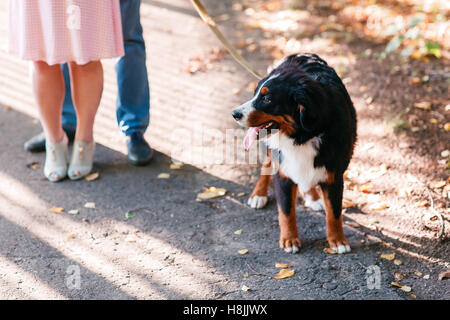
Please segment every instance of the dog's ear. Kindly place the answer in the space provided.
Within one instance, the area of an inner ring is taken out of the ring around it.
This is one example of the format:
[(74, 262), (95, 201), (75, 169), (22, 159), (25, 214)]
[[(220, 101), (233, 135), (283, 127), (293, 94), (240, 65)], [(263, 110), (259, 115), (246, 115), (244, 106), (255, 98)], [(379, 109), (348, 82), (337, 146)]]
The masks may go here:
[(325, 93), (320, 83), (314, 80), (308, 81), (301, 81), (295, 89), (294, 87), (292, 94), (293, 100), (297, 107), (299, 116), (298, 120), (303, 129), (310, 132), (322, 127), (323, 123), (326, 119), (325, 118), (328, 113), (326, 109), (327, 105)]

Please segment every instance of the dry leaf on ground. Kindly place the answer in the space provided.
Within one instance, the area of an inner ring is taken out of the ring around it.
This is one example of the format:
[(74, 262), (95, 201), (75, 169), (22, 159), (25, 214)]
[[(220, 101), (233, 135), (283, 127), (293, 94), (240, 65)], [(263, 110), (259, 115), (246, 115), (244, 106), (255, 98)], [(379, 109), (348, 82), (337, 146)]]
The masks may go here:
[(97, 180), (100, 176), (101, 175), (97, 172), (93, 172), (95, 173), (92, 173), (84, 177), (86, 178), (83, 178), (87, 181), (92, 181)]
[(405, 286), (400, 287), (400, 291), (401, 290), (408, 293), (411, 292), (412, 288), (409, 286), (403, 285)]
[(431, 110), (431, 102), (425, 101), (420, 102), (414, 103), (414, 107), (417, 108), (424, 110)]
[(376, 203), (375, 203), (369, 206), (369, 209), (374, 210), (382, 210), (387, 208), (390, 206), (385, 202), (378, 202)]
[(343, 199), (342, 204), (342, 208), (345, 209), (349, 208), (354, 207), (357, 205), (351, 201), (347, 199)]
[(161, 173), (156, 177), (159, 179), (168, 179), (170, 178), (170, 174), (166, 173)]
[(249, 253), (248, 252), (250, 251), (247, 249), (242, 249), (237, 252), (242, 255)]
[(250, 288), (245, 285), (244, 284), (241, 288), (242, 291), (246, 292), (250, 290)]
[(398, 265), (398, 266), (403, 264), (403, 262), (399, 259), (394, 259), (393, 263), (396, 265)]
[(291, 268), (292, 266), (292, 265), (285, 263), (283, 263), (277, 262), (275, 265), (276, 268), (287, 269), (287, 268)]
[(445, 180), (443, 181), (438, 181), (430, 183), (430, 188), (435, 189), (440, 189), (446, 186), (446, 182)]
[(234, 233), (234, 234), (239, 235), (241, 235), (243, 231), (242, 229), (238, 229), (240, 230), (236, 230)]
[(171, 163), (170, 165), (170, 169), (173, 170), (178, 170), (182, 168), (184, 164), (180, 162), (176, 162), (178, 163)]
[(50, 209), (50, 212), (56, 213), (60, 213), (64, 211), (64, 208), (62, 207), (54, 207)]
[(93, 202), (88, 202), (83, 206), (86, 208), (95, 209), (96, 207), (95, 203)]
[(371, 183), (367, 183), (363, 185), (358, 187), (357, 189), (359, 192), (366, 193), (372, 193), (372, 185)]
[(79, 214), (79, 210), (77, 209), (72, 209), (74, 210), (70, 210), (69, 209), (68, 214), (75, 215)]
[(293, 269), (282, 269), (278, 274), (273, 277), (276, 279), (282, 279), (291, 277), (295, 274), (295, 270)]
[(223, 188), (210, 187), (210, 188), (201, 193), (200, 192), (197, 196), (197, 199), (204, 200), (211, 199), (223, 196), (226, 194), (227, 190)]
[(40, 164), (37, 162), (32, 162), (26, 165), (28, 169), (29, 168), (35, 170), (40, 168)]
[(390, 261), (391, 261), (395, 259), (395, 253), (392, 253), (388, 254), (382, 254), (381, 253), (380, 258)]

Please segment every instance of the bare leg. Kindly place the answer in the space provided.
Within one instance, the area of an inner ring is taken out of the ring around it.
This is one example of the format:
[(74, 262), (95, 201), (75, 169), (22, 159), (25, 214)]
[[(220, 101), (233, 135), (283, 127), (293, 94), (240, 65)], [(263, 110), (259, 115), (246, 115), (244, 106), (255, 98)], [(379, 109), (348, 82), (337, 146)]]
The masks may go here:
[(93, 128), (95, 116), (98, 109), (103, 89), (103, 69), (100, 61), (95, 61), (82, 65), (78, 65), (75, 63), (69, 63), (72, 93), (72, 97), (77, 117), (77, 127), (75, 140), (80, 141), (89, 142), (93, 141)]
[(93, 137), (93, 129), (95, 117), (98, 109), (103, 89), (103, 69), (100, 61), (95, 61), (84, 65), (78, 65), (74, 63), (69, 63), (71, 82), (72, 97), (77, 117), (77, 126), (73, 150), (68, 171), (69, 178), (73, 180), (78, 180), (90, 173), (93, 167), (93, 160), (95, 148), (95, 143)]
[(64, 99), (64, 92), (65, 88), (64, 81), (60, 65), (55, 65), (49, 66), (46, 62), (40, 61), (36, 61), (34, 65), (32, 76), (34, 94), (39, 110), (40, 118), (46, 138), (51, 142), (58, 142), (62, 140), (64, 134), (61, 123), (62, 104)]

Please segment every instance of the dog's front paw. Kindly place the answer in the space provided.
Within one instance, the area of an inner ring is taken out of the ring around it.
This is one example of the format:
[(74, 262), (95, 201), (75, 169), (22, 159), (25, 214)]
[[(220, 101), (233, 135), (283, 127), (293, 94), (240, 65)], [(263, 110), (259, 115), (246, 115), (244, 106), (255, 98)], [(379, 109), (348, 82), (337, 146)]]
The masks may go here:
[(322, 198), (317, 199), (319, 200), (314, 201), (310, 199), (306, 198), (305, 201), (304, 205), (307, 207), (308, 207), (314, 211), (320, 211), (324, 210), (325, 206)]
[(266, 205), (268, 201), (268, 197), (266, 196), (261, 196), (253, 195), (255, 196), (251, 196), (248, 200), (248, 205), (252, 208), (256, 209), (260, 209), (262, 208)]
[(351, 249), (349, 243), (344, 236), (342, 239), (328, 239), (329, 246), (331, 246), (325, 251), (329, 251), (329, 253), (340, 254), (351, 252)]
[(298, 253), (301, 247), (301, 242), (299, 238), (298, 237), (290, 238), (286, 238), (280, 237), (280, 243), (279, 241), (280, 247), (280, 248), (284, 249), (285, 252), (290, 253)]

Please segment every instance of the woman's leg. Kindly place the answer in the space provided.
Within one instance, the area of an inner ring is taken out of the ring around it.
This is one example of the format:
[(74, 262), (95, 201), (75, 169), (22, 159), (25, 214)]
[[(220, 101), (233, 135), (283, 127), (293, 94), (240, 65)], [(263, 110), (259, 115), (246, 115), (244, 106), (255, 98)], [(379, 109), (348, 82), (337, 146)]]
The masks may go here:
[(72, 93), (72, 98), (76, 112), (77, 118), (77, 127), (75, 139), (78, 141), (89, 142), (93, 141), (93, 128), (95, 116), (100, 103), (103, 87), (103, 69), (100, 61), (94, 61), (83, 65), (78, 65), (75, 63), (69, 63)]
[(60, 65), (55, 65), (49, 66), (46, 62), (38, 61), (34, 63), (32, 77), (34, 94), (38, 106), (41, 122), (47, 139), (51, 142), (57, 142), (61, 141), (64, 135), (61, 123), (61, 115), (65, 89), (64, 80)]
[(71, 83), (72, 98), (77, 117), (77, 126), (73, 150), (68, 171), (69, 178), (73, 180), (78, 180), (90, 173), (93, 166), (93, 159), (95, 147), (95, 143), (93, 139), (93, 128), (96, 113), (98, 109), (103, 89), (103, 69), (100, 61), (95, 61), (84, 65), (78, 65), (74, 63), (69, 64)]

